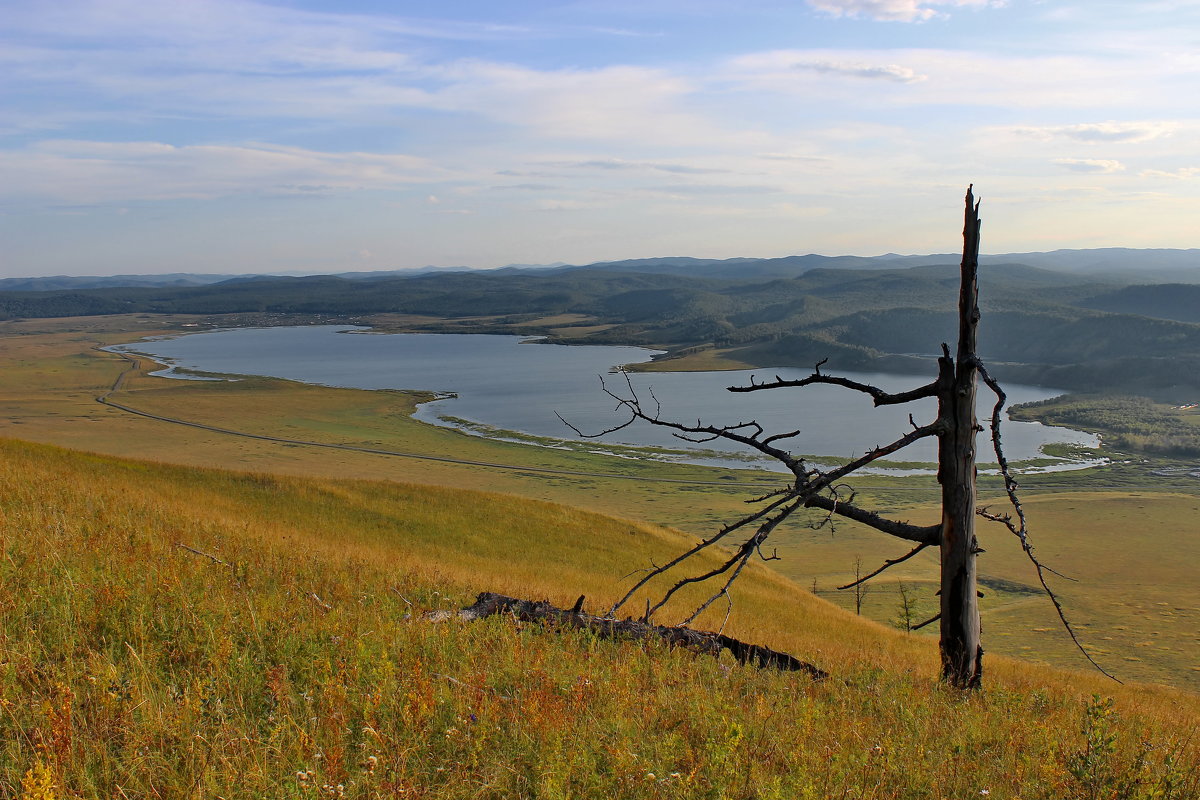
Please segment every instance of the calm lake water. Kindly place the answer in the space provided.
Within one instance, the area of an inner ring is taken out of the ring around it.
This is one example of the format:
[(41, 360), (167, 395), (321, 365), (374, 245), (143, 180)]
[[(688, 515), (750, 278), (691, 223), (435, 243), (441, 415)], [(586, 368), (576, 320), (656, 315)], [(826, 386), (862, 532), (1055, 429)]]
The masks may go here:
[[(380, 334), (339, 326), (305, 326), (215, 331), (139, 342), (114, 348), (145, 353), (175, 368), (230, 374), (262, 375), (337, 387), (424, 390), (456, 395), (423, 405), (417, 418), (435, 424), (460, 426), (463, 419), (494, 436), (510, 430), (541, 437), (577, 439), (555, 412), (585, 432), (599, 432), (627, 419), (602, 391), (599, 375), (619, 394), (628, 394), (624, 375), (612, 373), (619, 365), (649, 362), (656, 351), (632, 347), (547, 345), (512, 336), (436, 334)], [(770, 432), (802, 430), (789, 446), (796, 453), (844, 458), (892, 441), (908, 429), (910, 412), (919, 425), (931, 421), (937, 408), (932, 399), (908, 406), (874, 408), (867, 397), (838, 387), (822, 386), (738, 394), (725, 391), (727, 386), (748, 384), (752, 375), (759, 379), (804, 377), (810, 370), (773, 368), (743, 371), (690, 373), (639, 373), (629, 376), (647, 408), (652, 405), (651, 392), (661, 405), (663, 419), (720, 424), (756, 420)], [(704, 463), (724, 462), (719, 452), (741, 453), (739, 446), (716, 441), (694, 446), (648, 424), (636, 424), (595, 441), (598, 449), (610, 444), (663, 447), (692, 453), (682, 460)], [(1004, 443), (1011, 462), (1039, 458), (1042, 445), (1059, 442), (1096, 446), (1092, 435), (1033, 423), (1006, 421), (1003, 426)], [(933, 377), (933, 364), (928, 378), (872, 373), (839, 373), (890, 391), (910, 390)], [(1060, 395), (1059, 390), (1006, 384), (1011, 404)], [(931, 439), (895, 453), (892, 460), (932, 462), (936, 448)], [(993, 398), (981, 386), (979, 418), (990, 419)], [(986, 462), (991, 445), (980, 438), (981, 463)]]

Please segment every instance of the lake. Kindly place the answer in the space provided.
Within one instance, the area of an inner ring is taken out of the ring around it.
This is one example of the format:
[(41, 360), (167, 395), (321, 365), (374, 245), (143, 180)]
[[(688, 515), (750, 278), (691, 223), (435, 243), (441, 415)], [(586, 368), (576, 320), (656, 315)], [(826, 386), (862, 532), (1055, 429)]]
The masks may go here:
[[(160, 374), (172, 375), (176, 369), (236, 375), (260, 375), (338, 387), (434, 391), (447, 397), (422, 405), (416, 417), (431, 424), (450, 425), (502, 438), (511, 432), (556, 439), (578, 439), (555, 412), (585, 432), (600, 432), (627, 419), (602, 390), (600, 376), (619, 394), (628, 394), (624, 374), (613, 372), (621, 365), (649, 362), (657, 351), (634, 347), (549, 345), (515, 336), (460, 334), (382, 334), (345, 326), (306, 326), (225, 330), (146, 340), (109, 349), (144, 353), (171, 367)], [(795, 453), (845, 459), (896, 439), (910, 428), (910, 412), (919, 425), (931, 421), (937, 410), (933, 399), (905, 406), (874, 408), (866, 396), (839, 387), (823, 386), (733, 394), (726, 387), (775, 377), (801, 379), (811, 370), (766, 368), (746, 371), (630, 374), (630, 380), (647, 407), (658, 401), (662, 418), (689, 423), (727, 424), (755, 419), (769, 432), (802, 430), (789, 446)], [(595, 441), (598, 450), (613, 444), (672, 449), (677, 454), (657, 453), (657, 457), (700, 463), (724, 463), (746, 451), (734, 444), (719, 441), (693, 445), (649, 424), (636, 424)], [(1095, 436), (1077, 431), (1006, 420), (1001, 428), (1008, 456), (1014, 462), (1041, 458), (1041, 447), (1054, 442), (1096, 447)], [(836, 373), (895, 392), (928, 383), (936, 372), (932, 361), (929, 377), (847, 372)], [(1006, 384), (1010, 404), (1060, 395), (1060, 390)], [(892, 455), (893, 461), (934, 462), (935, 443), (928, 439)], [(988, 420), (995, 399), (981, 385), (979, 417)], [(980, 437), (980, 463), (989, 461), (990, 443)], [(1058, 468), (1083, 466), (1078, 462), (1062, 462)]]

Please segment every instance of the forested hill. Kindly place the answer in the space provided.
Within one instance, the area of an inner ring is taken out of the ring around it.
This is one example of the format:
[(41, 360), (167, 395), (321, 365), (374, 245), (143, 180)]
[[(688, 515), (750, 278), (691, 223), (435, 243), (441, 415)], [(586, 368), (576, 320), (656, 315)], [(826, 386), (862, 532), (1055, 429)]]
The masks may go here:
[[(0, 292), (0, 318), (159, 313), (270, 315), (299, 315), (339, 321), (385, 313), (477, 319), (471, 329), (563, 335), (544, 319), (570, 313), (585, 330), (571, 332), (571, 342), (653, 345), (676, 353), (711, 346), (745, 363), (808, 366), (828, 356), (831, 367), (845, 369), (928, 370), (923, 360), (953, 338), (958, 269), (951, 263), (873, 269), (822, 257), (801, 256), (791, 260), (708, 262), (722, 266), (707, 271), (742, 273), (742, 277), (695, 277), (701, 266), (670, 259), (583, 268), (456, 272), (416, 275), (283, 277), (240, 279), (200, 286), (116, 287), (40, 292)], [(1195, 313), (1200, 286), (1132, 286), (1016, 263), (994, 263), (981, 266), (981, 354), (1006, 378), (1085, 391), (1120, 391), (1191, 401), (1200, 389), (1200, 320)], [(777, 272), (807, 259), (806, 268), (787, 278)], [(430, 323), (425, 330), (447, 329), (444, 324)], [(671, 274), (690, 266), (689, 274)]]
[(1087, 307), (1100, 310), (1139, 314), (1144, 316), (1188, 322), (1200, 323), (1200, 285), (1188, 284), (1151, 284), (1128, 286), (1092, 298), (1084, 303)]
[[(1200, 249), (1154, 249), (1099, 248), (1095, 249), (1064, 249), (1040, 252), (980, 255), (981, 265), (1021, 264), (1075, 276), (1118, 283), (1148, 283), (1159, 282), (1200, 283)], [(871, 257), (849, 256), (798, 255), (779, 258), (755, 258), (703, 259), (682, 257), (641, 259), (597, 263), (581, 269), (604, 269), (744, 280), (797, 277), (812, 269), (900, 269), (917, 266), (956, 265), (960, 259), (959, 253), (925, 255), (906, 255), (888, 254)]]

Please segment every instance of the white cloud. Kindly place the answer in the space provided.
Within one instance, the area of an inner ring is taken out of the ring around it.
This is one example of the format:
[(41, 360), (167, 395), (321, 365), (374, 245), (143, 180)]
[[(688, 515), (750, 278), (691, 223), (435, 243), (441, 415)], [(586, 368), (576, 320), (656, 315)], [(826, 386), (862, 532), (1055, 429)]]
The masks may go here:
[(864, 63), (846, 62), (817, 61), (805, 63), (797, 63), (793, 65), (794, 69), (859, 78), (880, 79), (904, 83), (912, 83), (926, 80), (928, 76), (920, 74), (910, 68), (894, 64), (874, 65)]
[(1107, 122), (1049, 126), (1016, 126), (1004, 129), (1016, 135), (1047, 141), (1058, 139), (1064, 139), (1077, 142), (1110, 144), (1119, 143), (1139, 143), (1172, 135), (1180, 127), (1179, 123), (1168, 121), (1148, 121), (1114, 122)]
[[(503, 39), (547, 35), (518, 27), (408, 19), (395, 16), (308, 12), (239, 0), (209, 0), (204, 3), (140, 3), (133, 0), (66, 0), (6, 18), (10, 33), (0, 33), (0, 68), (31, 92), (73, 93), (73, 116), (106, 115), (111, 120), (182, 118), (227, 121), (300, 119), (376, 125), (395, 121), (396, 115), (429, 112), (470, 115), (554, 137), (678, 142), (728, 139), (729, 133), (711, 120), (685, 110), (684, 101), (701, 87), (668, 70), (618, 64), (588, 69), (549, 69), (477, 59), (437, 58), (438, 51), (422, 46), (422, 39)], [(57, 108), (38, 108), (21, 124), (27, 129), (52, 129), (62, 114)]]
[(1101, 159), (1087, 159), (1061, 158), (1055, 160), (1055, 163), (1071, 171), (1095, 174), (1109, 174), (1124, 171), (1126, 167), (1120, 162), (1115, 160)]
[(674, 196), (719, 196), (728, 195), (732, 196), (774, 194), (781, 191), (779, 187), (753, 184), (741, 185), (711, 184), (673, 184), (647, 187), (647, 191)]
[(1200, 178), (1200, 167), (1185, 167), (1172, 171), (1156, 170), (1152, 169), (1148, 170), (1144, 170), (1138, 173), (1140, 177), (1173, 179), (1182, 180)]
[[(1036, 55), (941, 49), (824, 49), (770, 50), (742, 55), (725, 62), (718, 78), (742, 90), (757, 90), (791, 95), (822, 104), (814, 110), (828, 113), (835, 109), (844, 115), (878, 112), (880, 104), (912, 106), (946, 105), (1020, 109), (1107, 108), (1127, 102), (1145, 107), (1156, 102), (1177, 106), (1178, 88), (1172, 83), (1194, 81), (1194, 76), (1153, 58), (1119, 63), (1097, 56), (1076, 54)], [(846, 92), (844, 83), (834, 79), (842, 76), (867, 78), (855, 92)]]
[(157, 142), (106, 142), (59, 140), (43, 142), (27, 149), (0, 151), (0, 197), (38, 198), (44, 202), (82, 204), (116, 204), (140, 200), (215, 198), (240, 194), (297, 195), (391, 188), (452, 176), (420, 158), (403, 155), (366, 153), (331, 153), (267, 144), (247, 146), (205, 145), (179, 147)]
[(774, 152), (763, 152), (755, 157), (769, 161), (790, 162), (809, 165), (824, 163), (830, 161), (827, 157), (796, 153)]
[(596, 203), (590, 203), (582, 201), (565, 199), (546, 199), (537, 201), (533, 206), (534, 211), (548, 212), (579, 211), (595, 207)]
[[(744, 53), (721, 64), (711, 84), (790, 95), (809, 102), (810, 113), (847, 115), (878, 113), (882, 106), (912, 108), (931, 105), (981, 108), (987, 112), (979, 117), (982, 124), (1000, 119), (997, 110), (1020, 111), (1028, 128), (1071, 128), (1062, 122), (1085, 121), (1082, 129), (1061, 131), (1076, 137), (1133, 136), (1137, 133), (1120, 129), (1124, 125), (1141, 126), (1178, 117), (1181, 98), (1196, 95), (1200, 56), (1186, 57), (1146, 44), (1138, 49), (1114, 52), (1085, 48), (1013, 50), (993, 46), (974, 49), (904, 48), (827, 48), (772, 50)], [(863, 80), (853, 93), (835, 75), (796, 68), (815, 63), (877, 67), (895, 65), (926, 79), (905, 83), (883, 80)], [(1160, 138), (1170, 132), (1164, 128), (1156, 133)]]
[(729, 141), (737, 135), (701, 115), (685, 110), (685, 100), (700, 89), (689, 80), (661, 69), (627, 66), (616, 66), (587, 70), (540, 70), (509, 64), (482, 62), (456, 62), (436, 72), (448, 84), (432, 94), (430, 106), (442, 110), (475, 113), (506, 124), (535, 130), (540, 135), (558, 138), (633, 141), (643, 144), (709, 144)]
[(926, 20), (939, 16), (941, 7), (990, 6), (1004, 5), (996, 0), (808, 0), (809, 5), (832, 16), (864, 17), (884, 21), (900, 21), (909, 22)]
[(599, 158), (570, 162), (548, 162), (547, 165), (559, 169), (591, 169), (607, 171), (654, 171), (675, 174), (691, 174), (695, 175), (724, 173), (730, 170), (706, 167), (700, 167), (677, 163), (633, 161), (614, 158)]

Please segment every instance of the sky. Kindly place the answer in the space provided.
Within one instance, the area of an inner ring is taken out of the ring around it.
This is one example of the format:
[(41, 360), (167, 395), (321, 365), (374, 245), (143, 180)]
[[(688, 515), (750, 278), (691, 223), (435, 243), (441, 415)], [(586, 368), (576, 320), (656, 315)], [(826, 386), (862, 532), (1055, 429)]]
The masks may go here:
[(731, 257), (954, 252), (961, 248), (962, 196), (971, 182), (982, 203), (984, 253), (1111, 247), (1200, 247), (1200, 0), (579, 0), (575, 2), (427, 0), (0, 0), (0, 277), (187, 272), (336, 272), (436, 266), (572, 263), (659, 256)]

